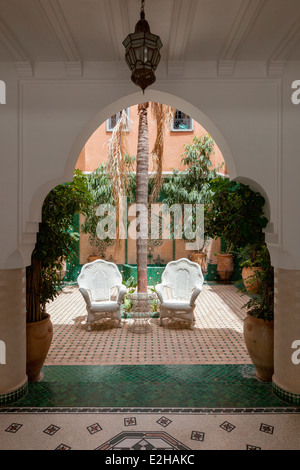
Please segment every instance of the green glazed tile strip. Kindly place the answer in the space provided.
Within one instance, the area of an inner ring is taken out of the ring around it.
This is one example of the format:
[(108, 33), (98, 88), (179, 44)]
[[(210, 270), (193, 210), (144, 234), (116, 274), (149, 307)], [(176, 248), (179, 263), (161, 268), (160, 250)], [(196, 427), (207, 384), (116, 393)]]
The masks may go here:
[(16, 390), (7, 394), (0, 394), (0, 406), (2, 406), (13, 403), (22, 398), (27, 394), (28, 390), (28, 383), (25, 383), (24, 385)]
[(255, 376), (255, 368), (251, 365), (227, 365), (170, 365), (94, 366), (47, 366), (43, 368), (44, 378), (41, 382), (29, 384), (29, 393), (11, 406), (20, 407), (152, 407), (220, 408), (255, 408), (272, 407), (283, 408), (287, 405), (272, 393), (272, 383), (264, 383), (257, 380)]
[(273, 391), (275, 396), (276, 396), (285, 402), (294, 406), (299, 407), (300, 407), (300, 394), (295, 394), (287, 391), (279, 387), (277, 384), (273, 383)]

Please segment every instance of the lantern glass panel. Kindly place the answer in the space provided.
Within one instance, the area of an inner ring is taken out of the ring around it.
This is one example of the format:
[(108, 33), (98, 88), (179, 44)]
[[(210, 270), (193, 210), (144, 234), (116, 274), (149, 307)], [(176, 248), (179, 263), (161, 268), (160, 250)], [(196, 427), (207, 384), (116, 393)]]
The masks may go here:
[(131, 35), (133, 36), (135, 40), (140, 40), (144, 41), (144, 32), (137, 32), (139, 33), (135, 33)]
[(144, 67), (144, 63), (142, 61), (138, 61), (135, 65), (134, 69), (135, 68), (137, 70), (143, 69)]
[(155, 48), (157, 47), (156, 42), (157, 41), (151, 41), (153, 40), (146, 39), (146, 44), (150, 47)]
[(123, 42), (124, 47), (127, 49), (128, 45), (129, 45), (131, 40), (130, 39), (130, 35), (128, 35)]
[(128, 52), (128, 56), (129, 56), (130, 63), (134, 65), (136, 61), (135, 49), (134, 51), (134, 49), (130, 49)]
[(140, 38), (138, 38), (134, 37), (132, 40), (132, 46), (134, 47), (138, 46), (142, 44), (144, 44), (144, 37)]
[(157, 49), (156, 51), (155, 49), (152, 60), (153, 64), (155, 67), (156, 68), (160, 61), (160, 55)]
[(150, 63), (152, 60), (153, 54), (153, 50), (152, 48), (148, 48), (147, 55), (147, 59)]
[(142, 61), (143, 59), (143, 47), (136, 47), (134, 48), (136, 60), (138, 61)]

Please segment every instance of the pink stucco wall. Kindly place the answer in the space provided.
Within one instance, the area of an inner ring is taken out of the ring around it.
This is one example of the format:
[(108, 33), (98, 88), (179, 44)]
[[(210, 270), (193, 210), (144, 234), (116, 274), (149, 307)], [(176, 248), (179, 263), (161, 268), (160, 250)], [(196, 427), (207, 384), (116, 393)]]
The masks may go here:
[[(181, 160), (185, 145), (192, 142), (194, 136), (200, 136), (207, 131), (198, 123), (194, 121), (194, 131), (171, 131), (171, 128), (167, 129), (165, 135), (163, 171), (171, 171), (175, 168), (182, 169)], [(101, 162), (107, 162), (107, 143), (110, 138), (112, 133), (106, 131), (106, 123), (104, 122), (90, 137), (80, 155), (77, 163), (76, 168), (86, 171), (92, 171), (98, 167)], [(131, 155), (136, 155), (137, 151), (138, 117), (137, 110), (137, 106), (132, 106), (129, 111), (130, 127), (128, 134), (128, 150)], [(155, 138), (155, 123), (149, 110), (148, 116), (149, 136), (149, 146), (151, 152)], [(220, 150), (215, 143), (215, 154), (211, 157), (213, 167), (224, 161)], [(220, 172), (227, 174), (227, 169), (225, 163)], [(151, 172), (151, 167), (148, 168)]]

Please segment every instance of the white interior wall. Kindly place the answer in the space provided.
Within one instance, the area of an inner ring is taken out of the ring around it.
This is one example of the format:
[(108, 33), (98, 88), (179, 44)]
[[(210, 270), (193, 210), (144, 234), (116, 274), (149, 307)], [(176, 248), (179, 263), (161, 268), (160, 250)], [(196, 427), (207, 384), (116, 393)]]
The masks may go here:
[(120, 80), (94, 79), (68, 80), (60, 77), (48, 78), (41, 66), (38, 78), (18, 80), (14, 67), (9, 64), (0, 64), (0, 77), (7, 85), (7, 104), (0, 106), (1, 179), (0, 194), (1, 200), (0, 269), (18, 268), (29, 264), (41, 211), (42, 202), (50, 189), (62, 182), (70, 180), (81, 149), (93, 131), (109, 116), (122, 108), (147, 100), (164, 102), (183, 110), (205, 127), (215, 140), (222, 151), (229, 169), (230, 177), (240, 179), (262, 189), (267, 198), (267, 211), (270, 216), (267, 238), (271, 250), (273, 265), (287, 269), (300, 269), (299, 237), (300, 225), (297, 215), (300, 198), (298, 149), (300, 141), (299, 130), (300, 108), (291, 103), (291, 83), (300, 76), (300, 63), (287, 66), (284, 78), (248, 78), (244, 76), (239, 78), (161, 79), (143, 95), (131, 83), (128, 78)]

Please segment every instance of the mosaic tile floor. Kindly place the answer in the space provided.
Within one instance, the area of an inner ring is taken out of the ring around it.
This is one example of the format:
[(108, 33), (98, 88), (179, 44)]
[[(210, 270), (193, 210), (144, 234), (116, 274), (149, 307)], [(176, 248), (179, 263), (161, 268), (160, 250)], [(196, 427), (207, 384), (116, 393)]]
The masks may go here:
[(263, 383), (258, 380), (245, 347), (242, 333), (244, 312), (241, 307), (245, 302), (234, 286), (206, 285), (197, 302), (195, 329), (190, 330), (178, 322), (159, 328), (157, 319), (152, 319), (153, 329), (151, 333), (139, 335), (128, 331), (129, 320), (124, 320), (123, 329), (116, 328), (109, 321), (96, 324), (91, 332), (87, 332), (85, 322), (86, 314), (83, 299), (76, 288), (67, 288), (48, 308), (54, 327), (54, 337), (50, 352), (43, 370), (44, 376), (42, 382), (29, 384), (29, 391), (26, 396), (9, 406), (0, 408), (0, 450), (94, 449), (99, 450), (223, 450), (300, 450), (300, 408), (292, 408), (274, 396), (271, 383)]
[(126, 449), (141, 450), (145, 448), (173, 450), (182, 449), (200, 450), (205, 449), (256, 450), (261, 449), (300, 450), (300, 409), (289, 407), (273, 395), (271, 384), (257, 381), (253, 365), (229, 365), (203, 365), (85, 366), (45, 366), (43, 382), (29, 384), (29, 394), (11, 406), (0, 409), (0, 449), (58, 449), (62, 450), (77, 449), (118, 450)]
[(117, 412), (109, 413), (65, 414), (52, 413), (33, 415), (28, 414), (2, 415), (0, 423), (0, 450), (25, 450), (29, 449), (38, 450), (121, 450), (125, 449), (136, 450), (229, 450), (272, 450), (276, 449), (285, 450), (299, 450), (300, 419), (298, 415), (292, 414), (278, 415), (274, 414), (258, 415), (215, 413), (210, 414), (178, 413), (174, 412), (167, 415), (157, 413), (143, 414)]
[(15, 403), (13, 407), (79, 407), (122, 408), (126, 407), (191, 408), (218, 408), (223, 409), (248, 408), (262, 409), (267, 407), (278, 408), (288, 407), (273, 395), (271, 383), (260, 382), (255, 376), (255, 368), (251, 365), (228, 365), (169, 365), (81, 366), (43, 366), (44, 377), (41, 382), (29, 384), (29, 392), (26, 396)]
[(125, 364), (220, 364), (228, 363), (243, 364), (251, 363), (243, 340), (243, 321), (245, 317), (245, 311), (240, 308), (246, 301), (233, 285), (204, 285), (203, 290), (197, 300), (195, 315), (196, 322), (193, 330), (189, 329), (185, 323), (176, 321), (170, 322), (165, 327), (160, 327), (156, 317), (151, 320), (153, 327), (152, 331), (146, 334), (134, 334), (128, 328), (131, 320), (123, 320), (123, 328), (116, 328), (116, 323), (108, 320), (95, 323), (91, 332), (87, 332), (85, 303), (77, 288), (67, 287), (53, 302), (48, 305), (47, 310), (50, 314), (54, 330), (53, 340), (45, 365), (61, 365), (100, 364), (104, 365)]

